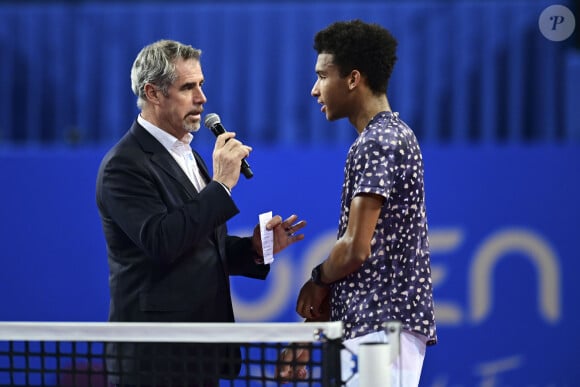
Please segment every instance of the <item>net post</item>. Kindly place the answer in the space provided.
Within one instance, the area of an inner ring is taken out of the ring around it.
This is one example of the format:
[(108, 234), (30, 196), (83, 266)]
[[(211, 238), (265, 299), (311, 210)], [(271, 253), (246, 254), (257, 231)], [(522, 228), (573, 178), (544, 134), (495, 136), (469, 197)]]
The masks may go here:
[(322, 376), (322, 387), (338, 387), (342, 386), (341, 373), (341, 365), (340, 352), (343, 347), (342, 342), (342, 338), (329, 339), (320, 328), (315, 331), (315, 340), (322, 342), (322, 364), (321, 368)]
[(390, 346), (390, 355), (391, 363), (398, 357), (400, 356), (400, 336), (402, 328), (402, 323), (396, 320), (392, 320), (387, 322), (383, 325), (387, 338), (388, 342)]

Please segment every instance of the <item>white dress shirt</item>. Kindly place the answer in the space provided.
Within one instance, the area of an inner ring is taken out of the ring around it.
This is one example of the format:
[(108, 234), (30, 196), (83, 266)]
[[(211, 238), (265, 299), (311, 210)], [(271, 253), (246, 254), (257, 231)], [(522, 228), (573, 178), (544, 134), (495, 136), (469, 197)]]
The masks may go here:
[(193, 138), (192, 134), (188, 133), (181, 139), (179, 139), (152, 124), (139, 115), (137, 118), (138, 123), (162, 144), (168, 151), (186, 174), (199, 193), (207, 184), (201, 175), (198, 166), (191, 149), (190, 144)]

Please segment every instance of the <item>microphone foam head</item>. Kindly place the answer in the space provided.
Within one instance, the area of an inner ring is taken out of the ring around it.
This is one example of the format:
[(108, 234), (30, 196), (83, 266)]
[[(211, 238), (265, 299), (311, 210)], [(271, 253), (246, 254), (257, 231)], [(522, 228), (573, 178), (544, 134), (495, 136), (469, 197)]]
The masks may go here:
[(206, 117), (204, 121), (204, 125), (208, 128), (210, 128), (217, 124), (221, 122), (220, 118), (217, 114), (213, 113), (210, 113), (206, 115)]

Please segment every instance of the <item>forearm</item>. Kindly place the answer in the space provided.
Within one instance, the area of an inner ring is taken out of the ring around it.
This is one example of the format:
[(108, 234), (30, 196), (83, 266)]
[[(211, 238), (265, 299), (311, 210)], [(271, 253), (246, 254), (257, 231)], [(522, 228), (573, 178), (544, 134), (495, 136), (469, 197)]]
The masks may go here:
[(344, 236), (337, 241), (337, 242), (326, 260), (322, 263), (321, 270), (321, 279), (323, 283), (329, 284), (337, 281), (358, 270), (364, 262), (370, 255), (370, 245), (363, 245), (356, 242), (355, 238), (351, 238)]
[(376, 195), (357, 195), (353, 200), (350, 207), (348, 224), (345, 232), (339, 239), (331, 251), (329, 256), (323, 263), (321, 267), (321, 281), (328, 284), (337, 281), (358, 270), (361, 266), (371, 254), (371, 244), (384, 198)]
[(218, 183), (212, 182), (194, 198), (190, 199), (176, 195), (169, 195), (170, 187), (163, 190), (158, 189), (159, 181), (154, 180), (150, 174), (132, 164), (124, 163), (112, 163), (107, 168), (101, 181), (98, 186), (97, 201), (110, 240), (120, 245), (127, 245), (123, 238), (128, 238), (154, 260), (168, 262), (173, 261), (208, 237), (216, 227), (223, 224), (239, 211), (228, 194)]

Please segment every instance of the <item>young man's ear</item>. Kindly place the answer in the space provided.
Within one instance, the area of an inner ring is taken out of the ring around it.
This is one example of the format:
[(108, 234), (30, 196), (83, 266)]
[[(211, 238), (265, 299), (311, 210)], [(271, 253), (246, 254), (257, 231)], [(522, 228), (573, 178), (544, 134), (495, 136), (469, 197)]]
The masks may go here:
[(353, 90), (359, 83), (361, 79), (361, 74), (358, 70), (354, 70), (350, 73), (348, 81), (349, 83), (349, 90)]

